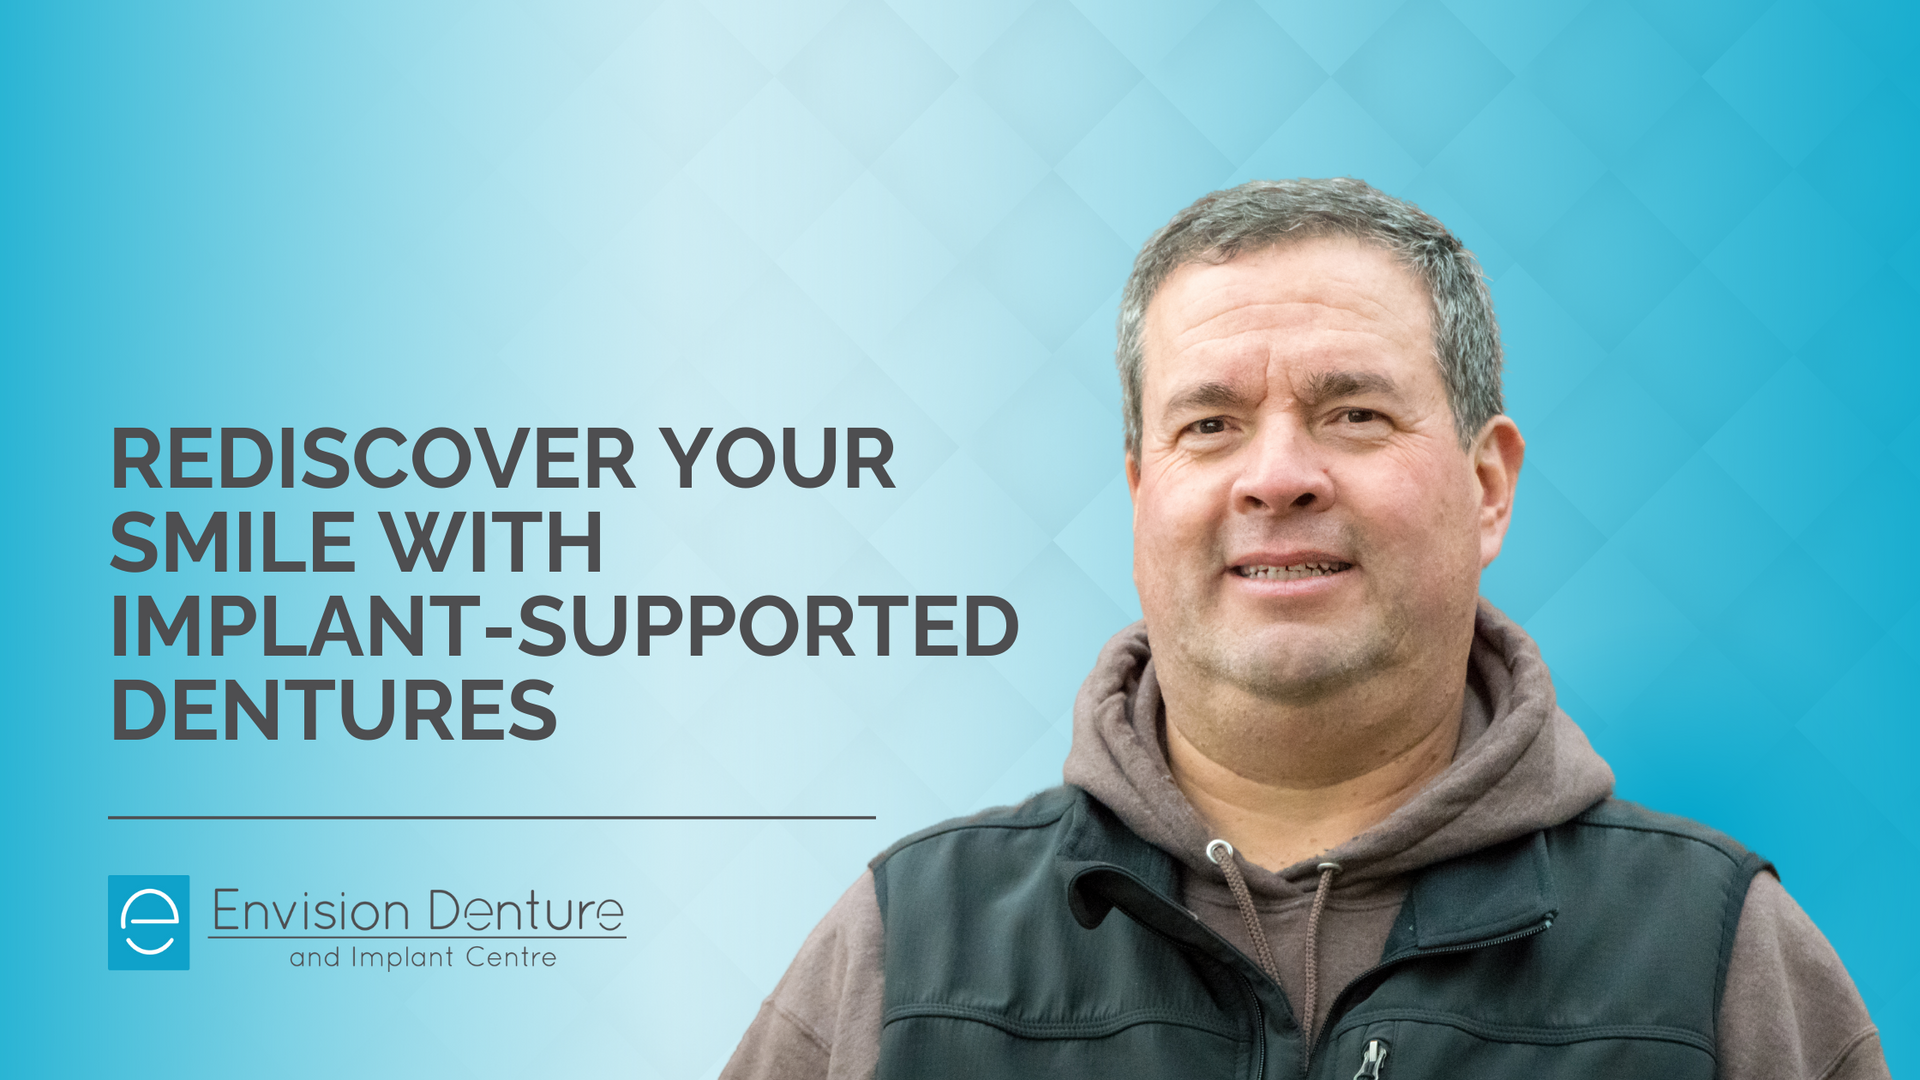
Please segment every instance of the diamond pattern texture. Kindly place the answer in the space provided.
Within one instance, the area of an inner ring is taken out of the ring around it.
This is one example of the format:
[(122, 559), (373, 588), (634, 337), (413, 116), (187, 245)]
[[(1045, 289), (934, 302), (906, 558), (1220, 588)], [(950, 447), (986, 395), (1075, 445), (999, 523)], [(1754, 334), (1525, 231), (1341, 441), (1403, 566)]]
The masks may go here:
[[(112, 1012), (114, 1039), (75, 1038), (59, 1072), (193, 1060), (198, 1075), (243, 1068), (299, 1036), (282, 1004), (299, 993), (303, 1015), (373, 1017), (341, 1049), (311, 1049), (313, 1075), (439, 1072), (712, 1077), (814, 920), (891, 837), (1056, 781), (1074, 688), (1105, 637), (1136, 615), (1110, 356), (1115, 299), (1138, 243), (1196, 195), (1255, 176), (1358, 175), (1441, 216), (1483, 256), (1507, 337), (1509, 405), (1532, 446), (1512, 535), (1483, 588), (1538, 636), (1570, 711), (1616, 768), (1621, 795), (1706, 820), (1768, 855), (1849, 964), (1875, 1013), (1895, 1072), (1920, 1068), (1920, 978), (1887, 918), (1920, 864), (1920, 575), (1913, 570), (1920, 469), (1915, 344), (1920, 63), (1905, 4), (1809, 0), (1457, 0), (1105, 2), (1098, 0), (669, 0), (637, 7), (451, 1), (404, 16), (386, 4), (285, 25), (194, 19), (62, 32), (76, 54), (130, 71), (124, 113), (65, 105), (90, 133), (89, 283), (117, 318), (75, 317), (88, 359), (36, 401), (84, 395), (83, 425), (207, 423), (203, 386), (239, 386), (265, 358), (329, 372), (325, 384), (220, 390), (214, 424), (622, 424), (632, 430), (798, 426), (811, 463), (820, 427), (885, 426), (895, 438), (894, 489), (723, 489), (709, 469), (692, 491), (643, 468), (621, 519), (615, 573), (527, 578), (527, 593), (1001, 593), (1021, 612), (1018, 647), (990, 660), (913, 657), (910, 615), (895, 611), (893, 656), (656, 658), (552, 663), (570, 698), (567, 736), (521, 756), (310, 748), (369, 805), (630, 813), (877, 813), (878, 823), (305, 836), (309, 865), (221, 855), (240, 834), (85, 833), (73, 850), (31, 849), (71, 878), (178, 860), (318, 888), (478, 872), (630, 894), (634, 947), (579, 962), (496, 1053), (499, 1000), (393, 977), (347, 994), (261, 984), (260, 967), (193, 973), (235, 1037), (205, 1050), (184, 1011), (93, 975), (49, 976), (40, 1019)], [(116, 805), (332, 807), (343, 790), (272, 755), (170, 755), (171, 781), (118, 754), (71, 793), (24, 779), (45, 810), (92, 821), (111, 791)], [(92, 764), (102, 746), (49, 733), (44, 753)], [(613, 493), (553, 493), (559, 509), (613, 507)], [(1870, 867), (1891, 867), (1894, 884), (1827, 888)], [(71, 563), (71, 579), (125, 592), (92, 562)], [(414, 795), (373, 781), (376, 767), (418, 780)], [(514, 592), (492, 575), (464, 591)], [(93, 458), (73, 490), (99, 489)]]

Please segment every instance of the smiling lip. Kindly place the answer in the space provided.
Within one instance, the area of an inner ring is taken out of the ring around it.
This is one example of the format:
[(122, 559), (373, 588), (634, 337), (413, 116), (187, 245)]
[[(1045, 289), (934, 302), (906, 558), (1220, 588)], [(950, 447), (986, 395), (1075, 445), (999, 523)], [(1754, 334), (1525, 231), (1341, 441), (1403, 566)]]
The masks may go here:
[(1283, 553), (1258, 553), (1239, 560), (1229, 568), (1234, 575), (1245, 579), (1263, 581), (1294, 581), (1330, 577), (1352, 569), (1354, 563), (1323, 552), (1287, 552)]

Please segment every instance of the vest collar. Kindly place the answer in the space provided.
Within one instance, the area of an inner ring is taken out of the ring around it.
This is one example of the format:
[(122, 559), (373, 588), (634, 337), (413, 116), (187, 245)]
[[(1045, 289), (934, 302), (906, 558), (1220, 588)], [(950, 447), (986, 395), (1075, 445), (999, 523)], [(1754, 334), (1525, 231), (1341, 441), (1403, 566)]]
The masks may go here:
[(1559, 905), (1545, 831), (1540, 831), (1444, 862), (1418, 872), (1385, 946), (1383, 960), (1390, 961), (1409, 955), (1485, 944), (1551, 923)]
[[(1389, 962), (1420, 953), (1473, 947), (1549, 924), (1560, 906), (1545, 832), (1537, 832), (1416, 871), (1406, 899), (1390, 933), (1382, 960)], [(1245, 960), (1178, 902), (1178, 874), (1174, 858), (1131, 832), (1103, 805), (1082, 791), (1064, 817), (1068, 832), (1057, 850), (1057, 863), (1070, 910), (1082, 927), (1096, 928), (1115, 906), (1142, 924), (1183, 943), (1217, 954), (1221, 947)]]

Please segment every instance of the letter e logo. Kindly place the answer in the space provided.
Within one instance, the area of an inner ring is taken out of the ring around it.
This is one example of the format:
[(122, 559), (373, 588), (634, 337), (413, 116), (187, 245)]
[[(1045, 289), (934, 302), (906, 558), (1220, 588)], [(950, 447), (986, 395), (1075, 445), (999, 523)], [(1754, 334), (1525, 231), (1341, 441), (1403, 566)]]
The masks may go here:
[(108, 876), (108, 969), (113, 970), (188, 970), (190, 954), (190, 889), (188, 876)]

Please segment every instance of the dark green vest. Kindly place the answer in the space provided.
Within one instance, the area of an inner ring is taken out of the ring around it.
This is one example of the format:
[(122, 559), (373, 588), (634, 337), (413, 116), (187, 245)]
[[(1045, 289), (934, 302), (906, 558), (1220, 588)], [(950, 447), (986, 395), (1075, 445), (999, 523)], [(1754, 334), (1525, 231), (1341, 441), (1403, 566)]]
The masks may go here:
[[(885, 1007), (878, 1078), (920, 1080), (1058, 1077), (1301, 1078), (1301, 1029), (1277, 984), (1180, 904), (1175, 860), (1135, 835), (1083, 790), (1063, 786), (1020, 805), (936, 826), (899, 842), (871, 863), (885, 930)], [(1717, 1013), (1733, 938), (1750, 877), (1765, 864), (1732, 841), (1696, 824), (1609, 799), (1563, 825), (1429, 868), (1416, 875), (1377, 966), (1340, 992), (1311, 1057), (1311, 1077), (1346, 1080), (1357, 1075), (1370, 1043), (1387, 1052), (1382, 1077), (1643, 1077), (1676, 1080), (1715, 1076)]]

